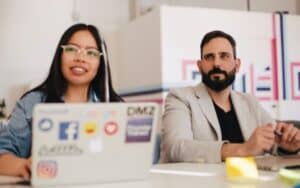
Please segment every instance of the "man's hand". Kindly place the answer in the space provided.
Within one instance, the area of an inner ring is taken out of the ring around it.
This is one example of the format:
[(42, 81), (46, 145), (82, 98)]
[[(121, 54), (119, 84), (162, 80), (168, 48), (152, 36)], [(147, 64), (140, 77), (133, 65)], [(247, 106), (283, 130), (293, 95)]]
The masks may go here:
[(249, 139), (243, 145), (243, 151), (246, 155), (253, 156), (261, 154), (265, 152), (269, 152), (272, 148), (275, 143), (275, 139), (274, 128), (271, 123), (266, 125), (260, 126), (256, 128)]
[(293, 152), (294, 152), (300, 149), (300, 130), (292, 124), (281, 122), (276, 125), (275, 130), (278, 136), (276, 136), (276, 141), (279, 146), (280, 147), (288, 151)]
[(269, 152), (273, 146), (275, 142), (275, 139), (274, 128), (271, 124), (267, 124), (259, 127), (255, 129), (250, 138), (245, 143), (241, 144), (227, 143), (229, 144), (223, 144), (221, 150), (222, 160), (224, 160), (228, 157), (238, 156), (240, 157), (251, 156), (255, 156), (261, 154), (265, 152)]

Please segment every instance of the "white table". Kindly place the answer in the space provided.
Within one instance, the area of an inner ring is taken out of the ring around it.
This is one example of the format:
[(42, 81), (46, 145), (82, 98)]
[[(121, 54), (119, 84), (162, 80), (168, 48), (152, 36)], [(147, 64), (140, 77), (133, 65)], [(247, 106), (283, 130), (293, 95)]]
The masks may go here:
[(198, 188), (202, 187), (209, 188), (281, 188), (292, 187), (292, 186), (280, 181), (277, 175), (277, 173), (265, 171), (259, 171), (259, 181), (255, 182), (242, 182), (233, 182), (226, 179), (226, 175), (225, 168), (224, 164), (203, 164), (181, 163), (175, 164), (162, 164), (155, 166), (151, 169), (151, 176), (150, 180), (153, 187), (161, 187), (184, 188)]
[[(162, 164), (156, 165), (149, 171), (151, 172), (148, 180), (144, 181), (140, 181), (124, 182), (105, 184), (99, 185), (88, 185), (68, 186), (68, 188), (77, 188), (81, 187), (88, 188), (152, 188), (202, 188), (200, 187), (209, 188), (287, 188), (292, 186), (280, 181), (278, 178), (276, 173), (273, 172), (259, 171), (260, 179), (257, 183), (243, 183), (231, 182), (226, 179), (224, 164), (206, 164), (184, 163), (173, 163), (171, 164)], [(16, 178), (12, 178), (0, 176), (0, 187), (7, 188), (24, 188), (28, 188), (30, 186), (10, 185), (1, 185), (1, 183), (10, 182), (13, 180), (19, 180)], [(60, 187), (66, 187), (65, 185)]]

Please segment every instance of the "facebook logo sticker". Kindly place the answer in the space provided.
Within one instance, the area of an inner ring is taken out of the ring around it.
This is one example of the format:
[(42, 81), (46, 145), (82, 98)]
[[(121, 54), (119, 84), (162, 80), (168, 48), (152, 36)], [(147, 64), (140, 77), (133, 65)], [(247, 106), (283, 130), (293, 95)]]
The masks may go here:
[(76, 140), (78, 139), (79, 127), (79, 123), (74, 121), (69, 121), (71, 122), (62, 122), (60, 123), (59, 138), (61, 140)]

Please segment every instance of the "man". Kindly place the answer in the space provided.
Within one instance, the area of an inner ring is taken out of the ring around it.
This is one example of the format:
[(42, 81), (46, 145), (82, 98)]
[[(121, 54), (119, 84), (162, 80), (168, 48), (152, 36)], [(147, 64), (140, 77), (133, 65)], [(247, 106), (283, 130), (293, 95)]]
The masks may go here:
[(162, 125), (162, 133), (161, 158), (162, 162), (195, 162), (199, 161), (203, 162), (220, 162), (227, 157), (234, 156), (253, 156), (262, 154), (266, 152), (277, 152), (275, 145), (288, 152), (297, 152), (300, 147), (300, 131), (291, 124), (280, 123), (276, 124), (269, 114), (261, 107), (256, 99), (250, 95), (234, 91), (231, 86), (240, 67), (240, 61), (236, 56), (236, 44), (234, 39), (229, 35), (221, 31), (213, 31), (206, 34), (201, 43), (201, 59), (197, 63), (199, 70), (202, 75), (202, 83), (194, 87), (188, 87), (180, 89), (171, 90), (166, 99), (165, 108)]

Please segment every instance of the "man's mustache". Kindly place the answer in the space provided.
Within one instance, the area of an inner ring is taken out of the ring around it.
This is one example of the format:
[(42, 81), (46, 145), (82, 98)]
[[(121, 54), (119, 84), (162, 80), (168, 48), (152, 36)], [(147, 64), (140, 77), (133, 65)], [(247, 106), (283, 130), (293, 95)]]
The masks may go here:
[(211, 76), (213, 74), (223, 74), (227, 77), (228, 76), (226, 71), (221, 70), (220, 68), (214, 67), (213, 69), (208, 72), (208, 76)]

